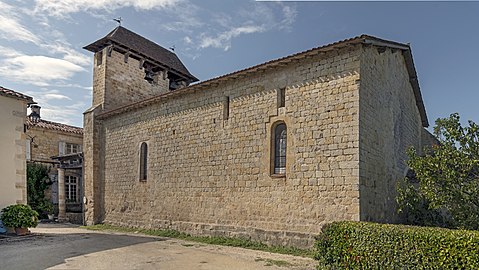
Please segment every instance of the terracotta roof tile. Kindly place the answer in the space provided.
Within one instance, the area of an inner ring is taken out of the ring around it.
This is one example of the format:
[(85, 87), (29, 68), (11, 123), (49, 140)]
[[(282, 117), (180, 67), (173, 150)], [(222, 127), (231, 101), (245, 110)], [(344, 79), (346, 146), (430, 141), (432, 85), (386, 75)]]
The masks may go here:
[(60, 123), (48, 121), (41, 119), (38, 123), (34, 124), (27, 118), (26, 123), (27, 127), (34, 127), (60, 131), (77, 134), (83, 135), (83, 128), (68, 125)]
[(5, 88), (0, 86), (0, 95), (2, 95), (19, 99), (22, 99), (28, 101), (29, 103), (33, 103), (33, 98), (24, 94), (20, 93), (10, 89)]

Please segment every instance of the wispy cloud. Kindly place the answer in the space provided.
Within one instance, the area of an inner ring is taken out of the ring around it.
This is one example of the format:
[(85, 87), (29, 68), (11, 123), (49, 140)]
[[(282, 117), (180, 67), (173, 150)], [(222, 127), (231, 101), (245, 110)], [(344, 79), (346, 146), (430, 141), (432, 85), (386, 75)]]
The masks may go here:
[(75, 125), (75, 123), (78, 117), (81, 116), (81, 109), (86, 107), (86, 102), (78, 102), (70, 105), (54, 105), (47, 103), (42, 103), (41, 118), (51, 121), (58, 122), (71, 125)]
[(295, 21), (296, 20), (297, 12), (296, 8), (295, 8), (291, 6), (284, 5), (281, 3), (279, 4), (283, 6), (282, 7), (283, 18), (279, 24), (279, 28), (281, 29), (285, 29), (286, 30), (291, 31), (292, 25)]
[(46, 86), (53, 81), (65, 81), (71, 78), (75, 73), (85, 71), (85, 68), (71, 62), (61, 59), (39, 55), (25, 55), (10, 48), (0, 47), (0, 56), (5, 59), (0, 60), (0, 70), (1, 76), (13, 80), (24, 83), (28, 83), (39, 86)]
[(38, 43), (41, 39), (34, 34), (23, 25), (21, 24), (17, 14), (14, 7), (3, 2), (0, 2), (0, 35), (2, 39), (16, 40), (28, 42)]
[(243, 34), (248, 34), (262, 32), (266, 29), (262, 26), (251, 25), (249, 26), (244, 26), (233, 28), (221, 33), (214, 37), (211, 37), (204, 34), (200, 37), (200, 42), (199, 47), (203, 49), (208, 47), (219, 48), (226, 50), (230, 49), (231, 45), (231, 40), (234, 38), (239, 36)]
[[(184, 9), (169, 9), (170, 13), (176, 13), (176, 20), (161, 26), (165, 30), (182, 32), (187, 34), (183, 40), (186, 50), (193, 49), (198, 51), (208, 48), (218, 48), (227, 51), (232, 47), (233, 40), (243, 35), (273, 31), (290, 31), (292, 26), (296, 19), (297, 13), (295, 6), (281, 3), (257, 3), (251, 3), (246, 7), (235, 11), (233, 15), (229, 13), (208, 11), (195, 5), (185, 14), (181, 12)], [(197, 55), (190, 52), (189, 55)]]
[(140, 10), (146, 10), (167, 8), (172, 6), (181, 1), (179, 0), (58, 0), (54, 1), (48, 0), (36, 0), (35, 13), (46, 13), (51, 16), (63, 18), (73, 13), (84, 11), (96, 11), (103, 10), (101, 11), (111, 12), (120, 8), (131, 7)]
[(47, 93), (49, 94), (45, 94), (45, 98), (51, 100), (71, 100), (71, 98), (67, 96), (61, 94), (53, 93)]
[(42, 29), (41, 32), (44, 39), (35, 34), (23, 24), (25, 20), (20, 16), (29, 14), (31, 17), (30, 11), (20, 6), (15, 6), (0, 2), (0, 37), (8, 42), (12, 40), (17, 40), (34, 43), (35, 53), (28, 54), (9, 47), (0, 46), (0, 77), (20, 83), (26, 83), (38, 86), (45, 86), (50, 84), (68, 80), (76, 73), (85, 71), (84, 67), (89, 66), (91, 62), (90, 57), (76, 51), (72, 47), (65, 39), (62, 33), (54, 29), (53, 30), (46, 20), (40, 20), (36, 27)]
[(82, 100), (74, 100), (70, 97), (65, 95), (60, 91), (55, 89), (51, 89), (45, 88), (40, 87), (33, 90), (26, 91), (25, 93), (33, 97), (35, 101), (42, 107), (41, 112), (41, 118), (46, 120), (68, 124), (73, 125), (78, 122), (79, 118), (81, 118), (81, 112), (86, 106), (86, 102)]
[(164, 10), (164, 15), (167, 19), (160, 24), (159, 25), (160, 29), (168, 31), (183, 32), (183, 33), (192, 34), (198, 29), (200, 29), (206, 25), (202, 17), (206, 12), (200, 7), (186, 0), (183, 0), (169, 7)]
[(46, 44), (40, 45), (44, 48), (50, 51), (50, 52), (59, 54), (63, 55), (62, 59), (71, 63), (76, 64), (82, 66), (86, 66), (90, 65), (91, 61), (91, 57), (90, 57), (79, 52), (71, 48), (71, 46), (68, 42), (60, 40), (56, 40), (56, 41), (50, 44)]

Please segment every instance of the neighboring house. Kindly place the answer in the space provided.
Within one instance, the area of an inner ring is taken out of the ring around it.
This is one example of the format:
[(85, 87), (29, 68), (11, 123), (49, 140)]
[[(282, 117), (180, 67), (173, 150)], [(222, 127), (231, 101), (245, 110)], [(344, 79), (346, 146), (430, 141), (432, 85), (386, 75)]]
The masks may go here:
[(27, 120), (26, 145), (26, 151), (27, 161), (44, 164), (50, 167), (50, 171), (49, 175), (52, 182), (47, 195), (57, 207), (59, 219), (81, 224), (83, 219), (82, 214), (82, 202), (83, 194), (82, 183), (82, 156), (83, 130), (81, 128), (41, 119), (40, 110), (40, 106), (36, 105), (31, 105), (32, 112)]
[(26, 167), (25, 144), (25, 120), (27, 113), (27, 106), (34, 103), (32, 97), (23, 94), (6, 88), (0, 87), (0, 156), (0, 210), (9, 205), (16, 204), (26, 204), (27, 200), (26, 187)]
[(364, 35), (298, 53), (212, 79), (188, 86), (197, 79), (189, 72), (174, 53), (122, 27), (118, 27), (103, 38), (85, 47), (94, 53), (93, 106), (84, 113), (84, 134), (85, 220), (87, 224), (104, 222), (116, 225), (174, 229), (194, 234), (248, 237), (273, 244), (310, 246), (323, 225), (336, 220), (358, 220), (381, 222), (397, 222), (395, 182), (407, 173), (406, 150), (410, 145), (422, 150), (428, 122), (409, 45)]

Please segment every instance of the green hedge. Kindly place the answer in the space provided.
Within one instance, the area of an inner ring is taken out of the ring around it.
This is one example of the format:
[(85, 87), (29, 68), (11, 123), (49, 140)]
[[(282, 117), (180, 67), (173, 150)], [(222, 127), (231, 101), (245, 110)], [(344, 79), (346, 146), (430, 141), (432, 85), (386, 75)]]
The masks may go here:
[(321, 234), (317, 237), (315, 258), (320, 262), (319, 269), (432, 269), (479, 269), (479, 231), (453, 230), (440, 228), (422, 227), (361, 222), (336, 222), (326, 225), (323, 229)]

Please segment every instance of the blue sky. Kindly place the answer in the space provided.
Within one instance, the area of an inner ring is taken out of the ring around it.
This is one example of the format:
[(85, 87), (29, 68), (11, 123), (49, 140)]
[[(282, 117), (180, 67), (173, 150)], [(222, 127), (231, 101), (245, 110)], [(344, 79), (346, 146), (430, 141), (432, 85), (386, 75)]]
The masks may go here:
[(438, 117), (445, 117), (454, 112), (459, 112), (463, 121), (470, 120), (479, 123), (479, 2), (288, 2), (157, 0), (30, 0), (0, 1), (0, 85), (31, 95), (42, 107), (42, 118), (82, 127), (82, 113), (91, 105), (92, 65), (92, 55), (82, 47), (102, 37), (118, 25), (112, 19), (121, 16), (125, 27), (167, 48), (175, 45), (175, 51), (190, 71), (201, 80), (207, 79), (308, 49), (365, 33), (386, 39), (411, 44), (422, 93), (431, 126)]

